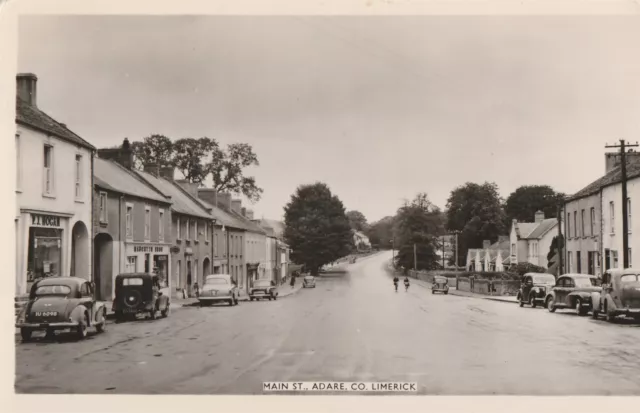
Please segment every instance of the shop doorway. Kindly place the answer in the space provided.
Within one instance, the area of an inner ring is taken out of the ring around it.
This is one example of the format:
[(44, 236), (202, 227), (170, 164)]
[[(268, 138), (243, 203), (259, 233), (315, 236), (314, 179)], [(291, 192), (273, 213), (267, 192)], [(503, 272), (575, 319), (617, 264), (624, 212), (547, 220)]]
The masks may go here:
[(90, 242), (87, 227), (82, 221), (78, 221), (73, 227), (72, 232), (72, 242), (70, 275), (73, 277), (79, 277), (87, 280), (91, 280), (90, 255)]
[(111, 300), (112, 296), (113, 268), (113, 239), (109, 234), (101, 233), (95, 237), (94, 244), (94, 281), (96, 285), (96, 289), (97, 299), (106, 301)]

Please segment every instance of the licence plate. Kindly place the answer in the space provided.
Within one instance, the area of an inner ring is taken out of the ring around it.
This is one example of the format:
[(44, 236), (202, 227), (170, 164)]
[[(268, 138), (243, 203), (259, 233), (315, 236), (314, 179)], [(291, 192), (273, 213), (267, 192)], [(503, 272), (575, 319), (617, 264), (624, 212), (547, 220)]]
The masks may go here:
[(45, 312), (35, 312), (35, 316), (38, 317), (48, 317), (57, 316), (59, 312), (55, 311), (47, 311)]

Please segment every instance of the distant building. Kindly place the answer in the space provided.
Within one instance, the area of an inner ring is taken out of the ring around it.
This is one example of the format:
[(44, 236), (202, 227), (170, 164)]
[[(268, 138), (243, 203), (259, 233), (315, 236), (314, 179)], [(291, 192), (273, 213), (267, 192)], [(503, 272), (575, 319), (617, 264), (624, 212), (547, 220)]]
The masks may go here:
[(353, 230), (352, 231), (354, 244), (357, 250), (360, 251), (370, 250), (371, 248), (371, 244), (369, 238), (363, 233), (359, 231)]
[(498, 241), (492, 244), (489, 240), (483, 241), (483, 248), (469, 249), (467, 255), (466, 269), (469, 271), (494, 272), (500, 272), (505, 271), (509, 268), (511, 263), (510, 255), (509, 236), (499, 236)]
[(553, 218), (545, 219), (543, 211), (536, 211), (534, 222), (519, 222), (513, 219), (510, 237), (510, 247), (511, 265), (526, 262), (545, 268), (549, 267), (547, 257), (549, 252), (553, 238), (557, 235), (557, 227), (558, 223), (557, 218)]

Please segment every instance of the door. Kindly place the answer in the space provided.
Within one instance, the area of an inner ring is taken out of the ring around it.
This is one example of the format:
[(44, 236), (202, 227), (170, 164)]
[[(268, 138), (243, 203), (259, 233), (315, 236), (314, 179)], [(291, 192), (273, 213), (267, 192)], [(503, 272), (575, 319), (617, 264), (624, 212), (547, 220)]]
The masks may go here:
[(148, 273), (152, 272), (150, 270), (150, 254), (145, 254), (144, 268), (144, 272), (148, 274)]
[(610, 250), (609, 249), (605, 249), (604, 251), (605, 259), (605, 270), (607, 270), (611, 268)]
[(589, 253), (588, 251), (588, 268), (587, 270), (588, 274), (595, 275), (595, 256), (594, 252), (590, 251)]

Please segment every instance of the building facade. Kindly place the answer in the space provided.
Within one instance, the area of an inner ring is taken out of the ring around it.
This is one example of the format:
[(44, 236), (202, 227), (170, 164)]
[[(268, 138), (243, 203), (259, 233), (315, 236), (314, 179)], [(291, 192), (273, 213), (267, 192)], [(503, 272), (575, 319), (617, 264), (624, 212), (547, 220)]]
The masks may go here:
[(171, 201), (141, 180), (130, 169), (133, 164), (133, 154), (125, 140), (122, 153), (127, 160), (113, 159), (113, 150), (99, 150), (99, 157), (95, 159), (94, 184), (94, 244), (94, 278), (99, 300), (111, 300), (114, 295), (116, 274), (138, 272), (157, 273), (165, 285), (171, 287), (169, 272), (171, 265), (170, 249), (173, 244), (171, 222)]
[(190, 297), (195, 295), (195, 286), (196, 282), (200, 288), (203, 284), (203, 278), (205, 274), (211, 274), (214, 255), (213, 246), (213, 228), (214, 218), (207, 209), (175, 180), (175, 171), (173, 167), (159, 167), (155, 165), (145, 165), (144, 170), (136, 172), (142, 179), (171, 201), (172, 243), (170, 250), (170, 283), (173, 295), (177, 297)]
[(510, 235), (510, 248), (511, 264), (527, 262), (544, 268), (548, 268), (549, 262), (547, 258), (554, 237), (558, 236), (558, 222), (557, 218), (545, 218), (543, 211), (538, 211), (535, 215), (535, 222), (530, 223), (513, 220)]
[(600, 256), (602, 215), (601, 202), (601, 195), (599, 191), (595, 193), (569, 197), (563, 208), (563, 224), (566, 255), (565, 262), (565, 270), (569, 273), (584, 273), (602, 277), (602, 268)]
[(19, 74), (17, 78), (16, 123), (15, 145), (16, 151), (16, 202), (15, 225), (16, 261), (16, 294), (25, 294), (36, 279), (51, 276), (76, 276), (92, 281), (92, 191), (94, 147), (62, 124), (50, 117), (37, 107), (37, 77), (32, 74)]

